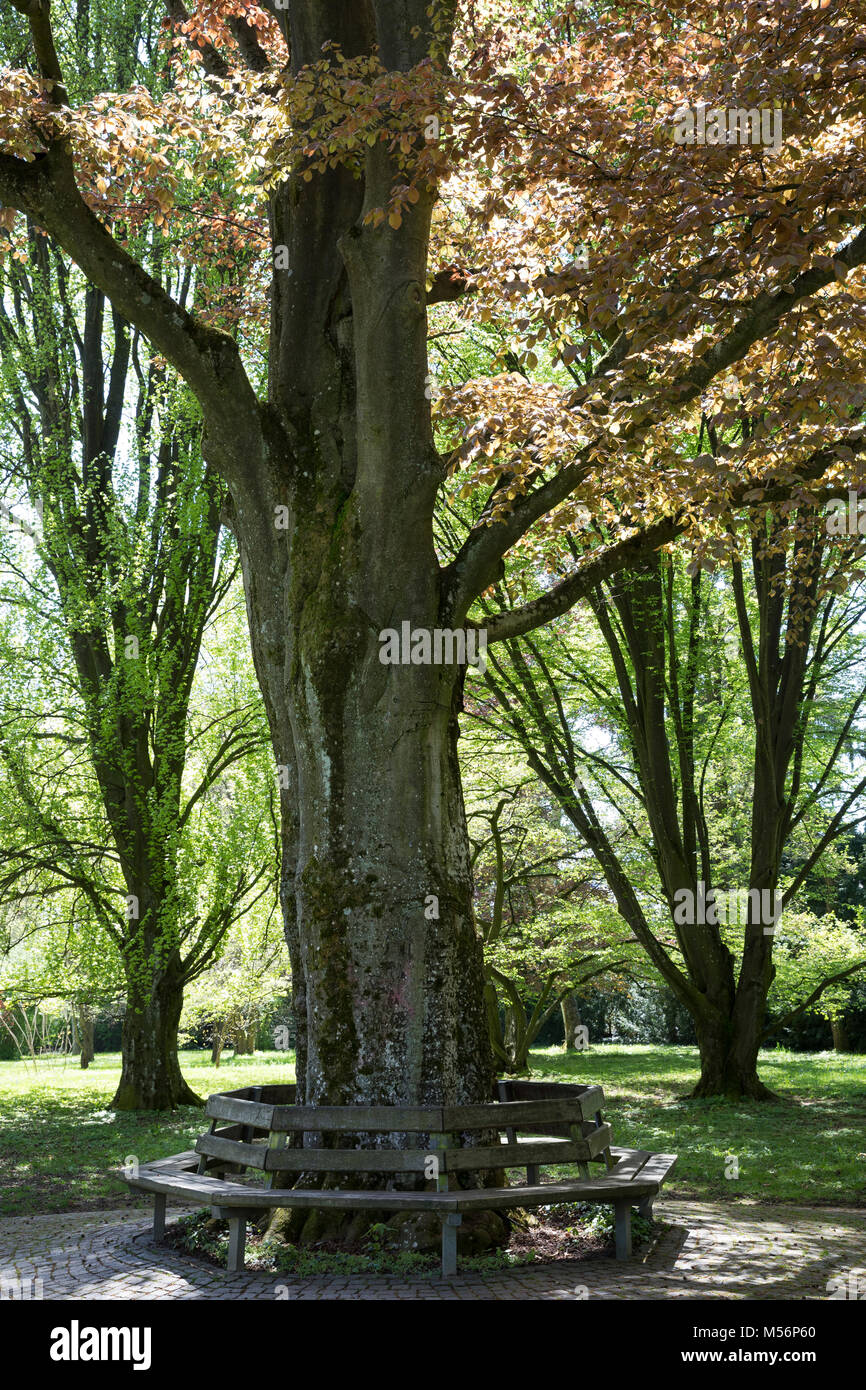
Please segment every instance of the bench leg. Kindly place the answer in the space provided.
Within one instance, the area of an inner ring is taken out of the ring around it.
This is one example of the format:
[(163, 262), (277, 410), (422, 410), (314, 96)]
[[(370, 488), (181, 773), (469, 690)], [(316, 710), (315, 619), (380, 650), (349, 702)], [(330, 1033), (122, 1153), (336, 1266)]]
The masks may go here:
[(653, 1203), (655, 1199), (653, 1195), (647, 1195), (641, 1199), (637, 1206), (638, 1214), (642, 1217), (649, 1220), (653, 1220)]
[(245, 1214), (229, 1216), (229, 1243), (227, 1265), (228, 1270), (233, 1273), (243, 1271), (244, 1265), (246, 1230), (246, 1218)]
[(527, 1165), (526, 1171), (527, 1177), (527, 1185), (534, 1186), (539, 1184), (539, 1169), (538, 1165)]
[(616, 1260), (622, 1260), (629, 1258), (632, 1253), (631, 1226), (631, 1203), (627, 1199), (614, 1203), (615, 1222)]
[(448, 1277), (455, 1274), (457, 1269), (457, 1230), (462, 1222), (462, 1216), (458, 1213), (448, 1213), (442, 1220), (442, 1278)]
[(164, 1238), (165, 1228), (166, 1206), (167, 1198), (165, 1193), (154, 1193), (153, 1220), (152, 1232), (154, 1241), (160, 1241)]

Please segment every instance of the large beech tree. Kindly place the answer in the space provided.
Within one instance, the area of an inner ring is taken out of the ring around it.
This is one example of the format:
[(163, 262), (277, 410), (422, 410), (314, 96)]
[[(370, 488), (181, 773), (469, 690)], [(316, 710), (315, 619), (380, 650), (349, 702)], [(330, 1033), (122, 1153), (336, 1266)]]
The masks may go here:
[[(190, 385), (204, 414), (206, 458), (227, 483), (244, 570), (254, 658), (284, 779), (282, 893), (298, 1017), (300, 1094), (309, 1102), (473, 1102), (489, 1097), (493, 1075), (456, 748), (463, 670), (455, 665), (382, 665), (379, 632), (408, 621), (415, 630), (461, 627), (513, 548), (547, 524), (570, 526), (578, 502), (616, 521), (601, 547), (586, 533), (573, 571), (528, 605), (489, 623), (492, 642), (530, 630), (571, 606), (601, 580), (692, 527), (697, 545), (710, 544), (714, 510), (852, 476), (863, 442), (853, 417), (862, 350), (863, 166), (861, 5), (678, 3), (641, 11), (565, 5), (552, 21), (508, 5), (392, 0), (293, 0), (289, 10), (216, 0), (192, 15), (170, 0), (176, 70), (173, 88), (159, 103), (139, 89), (71, 106), (46, 0), (10, 0), (29, 27), (2, 97), (0, 200), (39, 221)], [(133, 205), (173, 236), (192, 226), (176, 192), (190, 177), (252, 227), (264, 203), (273, 255), (266, 388), (256, 391), (252, 341), (182, 307), (125, 249), (123, 209)], [(467, 385), (444, 400), (454, 451), (438, 452), (431, 424), (427, 300), (460, 294), (467, 314), (494, 325), (524, 306), (514, 350), (525, 371)], [(669, 138), (674, 110), (683, 98), (784, 105), (786, 142), (780, 149), (675, 147)], [(682, 424), (700, 408), (719, 413), (771, 378), (778, 383), (759, 457), (746, 446), (709, 467), (690, 459)], [(476, 524), (446, 564), (434, 549), (433, 513), (454, 469), (477, 496)], [(589, 270), (576, 266), (577, 238), (587, 245)], [(802, 368), (796, 383), (785, 373), (793, 353)]]

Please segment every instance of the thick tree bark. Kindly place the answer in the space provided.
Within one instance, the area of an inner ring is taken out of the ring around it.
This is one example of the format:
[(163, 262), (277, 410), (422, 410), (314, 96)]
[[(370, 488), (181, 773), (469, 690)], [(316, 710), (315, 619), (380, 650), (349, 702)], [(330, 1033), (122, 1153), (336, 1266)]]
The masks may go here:
[[(294, 758), (290, 781), (299, 811), (296, 859), (288, 878), (294, 890), (287, 914), (287, 940), (300, 966), (294, 1004), (303, 1003), (298, 1079), (306, 1103), (412, 1103), (488, 1099), (492, 1092), (493, 1072), (483, 1013), (481, 950), (473, 920), (471, 875), (456, 750), (456, 687), (453, 668), (384, 666), (379, 661), (379, 630), (407, 616), (414, 626), (437, 626), (435, 587), (417, 565), (394, 566), (395, 584), (378, 624), (365, 618), (375, 596), (358, 593), (368, 572), (360, 565), (351, 503), (330, 542), (312, 592), (300, 596), (291, 631), (295, 635), (287, 684)], [(328, 613), (325, 605), (337, 601), (341, 611)]]
[(715, 1016), (703, 1021), (695, 1021), (701, 1060), (701, 1077), (691, 1094), (694, 1099), (716, 1096), (723, 1096), (733, 1100), (743, 1098), (759, 1100), (776, 1099), (775, 1095), (760, 1080), (757, 1070), (759, 1040), (756, 1029), (741, 1028), (735, 1032), (730, 1020)]
[(123, 1025), (121, 1078), (111, 1106), (119, 1110), (150, 1110), (173, 1109), (181, 1105), (199, 1105), (203, 1103), (182, 1078), (177, 1052), (177, 1035), (183, 1003), (183, 980), (171, 964), (156, 976), (150, 988), (135, 974), (127, 980), (127, 1007)]

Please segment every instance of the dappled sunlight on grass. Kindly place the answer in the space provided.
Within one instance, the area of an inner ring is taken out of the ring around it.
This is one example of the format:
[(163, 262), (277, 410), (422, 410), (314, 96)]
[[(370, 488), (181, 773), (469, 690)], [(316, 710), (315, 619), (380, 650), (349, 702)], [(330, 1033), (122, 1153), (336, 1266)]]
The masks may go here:
[(768, 1201), (866, 1205), (866, 1058), (858, 1054), (763, 1052), (758, 1066), (762, 1079), (780, 1098), (773, 1102), (731, 1101), (721, 1098), (692, 1101), (685, 1098), (700, 1075), (697, 1048), (614, 1044), (568, 1054), (556, 1047), (532, 1053), (533, 1075), (553, 1080), (591, 1082), (603, 1085), (606, 1098), (605, 1118), (611, 1122), (617, 1145), (679, 1153), (678, 1168), (664, 1190), (672, 1194)]
[[(97, 1208), (144, 1202), (144, 1197), (132, 1198), (118, 1173), (130, 1154), (143, 1162), (191, 1147), (205, 1127), (202, 1109), (188, 1105), (173, 1112), (114, 1112), (108, 1108), (120, 1077), (120, 1055), (99, 1053), (89, 1069), (81, 1071), (76, 1059), (46, 1058), (35, 1064), (0, 1061), (0, 1214)], [(180, 1052), (181, 1070), (194, 1091), (204, 1097), (218, 1090), (234, 1090), (243, 1086), (294, 1081), (294, 1054), (286, 1052), (223, 1059), (219, 1068), (213, 1068), (208, 1051)]]

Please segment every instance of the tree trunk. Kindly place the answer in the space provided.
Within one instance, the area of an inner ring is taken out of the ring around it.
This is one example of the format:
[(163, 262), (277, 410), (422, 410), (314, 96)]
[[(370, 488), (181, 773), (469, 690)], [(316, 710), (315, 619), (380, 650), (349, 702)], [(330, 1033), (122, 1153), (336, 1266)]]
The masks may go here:
[(123, 1025), (121, 1078), (111, 1107), (120, 1110), (150, 1110), (173, 1109), (181, 1105), (199, 1105), (203, 1103), (182, 1078), (177, 1053), (177, 1035), (183, 1003), (183, 983), (171, 965), (155, 979), (151, 989), (146, 989), (137, 973), (127, 979), (127, 1007)]
[(842, 1053), (847, 1053), (851, 1051), (850, 1041), (847, 1030), (844, 1018), (835, 1016), (830, 1018), (830, 1024), (834, 1051)]
[(701, 1063), (701, 1078), (690, 1094), (694, 1099), (718, 1096), (736, 1099), (773, 1100), (777, 1097), (760, 1080), (757, 1070), (759, 1039), (757, 1028), (746, 1025), (735, 1028), (732, 1020), (717, 1015), (695, 1020)]
[[(471, 864), (457, 757), (457, 720), (464, 673), (451, 666), (382, 664), (380, 634), (385, 628), (435, 629), (442, 622), (430, 526), (413, 521), (414, 500), (394, 475), (384, 494), (357, 485), (349, 496), (303, 481), (292, 509), (299, 523), (292, 540), (298, 574), (286, 591), (286, 664), (274, 664), (272, 633), (255, 576), (248, 591), (254, 647), (274, 725), (278, 760), (285, 766), (282, 899), (293, 972), (293, 1006), (296, 1012), (298, 1101), (308, 1104), (460, 1104), (491, 1100), (495, 1075), (483, 1008), (482, 950), (473, 915)], [(287, 1214), (279, 1223), (284, 1235), (302, 1241), (354, 1234), (353, 1218), (336, 1212)], [(429, 1235), (421, 1222), (411, 1236), (422, 1246)]]
[(82, 1006), (79, 1016), (80, 1062), (81, 1069), (86, 1069), (94, 1059), (94, 1020), (90, 1009)]
[[(348, 632), (309, 629), (292, 690), (301, 828), (295, 893), (300, 952), (306, 995), (306, 1067), (301, 1081), (306, 1104), (441, 1103), (490, 1099), (494, 1072), (482, 1006), (483, 986), (481, 948), (474, 926), (470, 864), (456, 752), (456, 716), (448, 668), (382, 666), (378, 661), (378, 631), (365, 635), (354, 623)], [(424, 615), (428, 627), (436, 626), (435, 611)]]
[(255, 1051), (256, 1026), (254, 1024), (247, 1026), (241, 1026), (235, 1031), (234, 1040), (234, 1051), (236, 1056), (245, 1056), (252, 1055)]
[(569, 993), (561, 1000), (561, 1007), (565, 1037), (565, 1045), (566, 1051), (577, 1050), (578, 1046), (578, 1030), (581, 1025), (580, 1008), (577, 996), (573, 993)]

